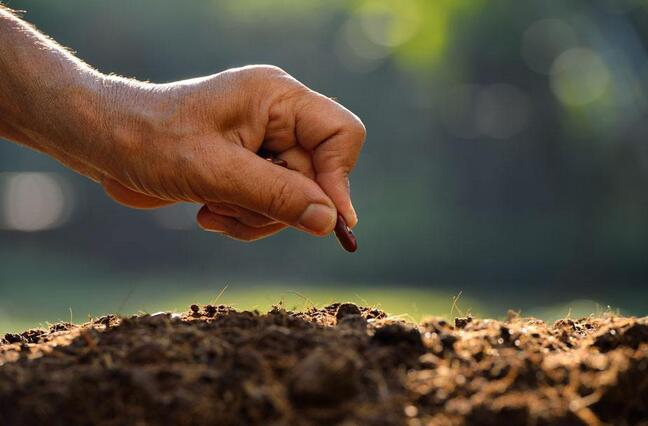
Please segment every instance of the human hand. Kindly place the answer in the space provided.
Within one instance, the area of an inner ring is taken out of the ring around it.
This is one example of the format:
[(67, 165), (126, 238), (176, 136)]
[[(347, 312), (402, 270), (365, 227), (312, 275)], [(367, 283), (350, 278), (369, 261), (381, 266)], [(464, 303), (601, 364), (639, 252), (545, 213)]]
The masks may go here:
[[(121, 203), (138, 208), (155, 208), (182, 200), (204, 204), (197, 217), (201, 227), (244, 240), (255, 240), (292, 226), (316, 235), (325, 235), (333, 230), (338, 210), (350, 226), (355, 226), (357, 218), (350, 199), (348, 177), (355, 164), (365, 137), (365, 128), (357, 117), (335, 102), (309, 89), (275, 66), (256, 66), (233, 69), (208, 77), (160, 85), (101, 74), (0, 6), (0, 59), (0, 95), (0, 136), (45, 153), (103, 185), (108, 194)], [(287, 161), (290, 171), (256, 156), (260, 150)]]
[[(123, 204), (137, 208), (154, 208), (180, 201), (203, 203), (196, 220), (204, 229), (222, 233), (237, 239), (251, 241), (271, 235), (289, 226), (317, 235), (325, 235), (333, 231), (338, 210), (352, 228), (358, 221), (351, 201), (348, 178), (356, 163), (365, 137), (365, 128), (357, 117), (339, 104), (309, 89), (278, 68), (267, 66), (255, 66), (230, 70), (208, 77), (163, 85), (130, 86), (119, 81), (104, 83), (108, 99), (117, 99), (115, 113), (106, 115), (106, 127), (118, 126), (111, 137), (115, 140), (116, 149), (95, 157), (90, 163), (100, 172), (100, 181), (109, 195)], [(277, 166), (257, 155), (260, 150), (286, 161), (290, 169)], [(125, 127), (115, 122), (115, 116), (124, 117)]]

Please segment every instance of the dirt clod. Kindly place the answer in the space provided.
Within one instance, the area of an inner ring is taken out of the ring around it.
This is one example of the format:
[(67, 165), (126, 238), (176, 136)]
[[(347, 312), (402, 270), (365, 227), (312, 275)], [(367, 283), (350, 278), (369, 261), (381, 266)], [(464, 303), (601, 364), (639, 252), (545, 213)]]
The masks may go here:
[(359, 308), (355, 304), (349, 303), (343, 303), (338, 306), (336, 314), (336, 318), (339, 322), (343, 318), (348, 316), (355, 315), (361, 316), (361, 312)]
[(470, 316), (468, 316), (464, 318), (455, 318), (455, 327), (459, 329), (462, 329), (466, 327), (466, 325), (472, 322), (472, 317)]
[(17, 334), (7, 333), (6, 335), (5, 333), (4, 340), (8, 343), (18, 343), (23, 341), (23, 337), (19, 334)]
[(621, 346), (627, 346), (636, 349), (642, 343), (648, 341), (648, 324), (634, 323), (623, 327), (613, 328), (604, 331), (597, 335), (594, 345), (599, 348), (600, 351), (605, 352), (615, 349)]
[(395, 345), (403, 346), (404, 351), (408, 349), (418, 352), (422, 352), (424, 348), (421, 336), (419, 330), (413, 327), (409, 327), (398, 323), (392, 323), (376, 329), (371, 341), (380, 345)]
[(295, 366), (290, 375), (289, 382), (290, 395), (295, 404), (299, 406), (312, 406), (317, 407), (334, 405), (352, 398), (357, 394), (360, 379), (359, 374), (361, 361), (355, 352), (338, 348), (326, 350), (322, 348), (317, 348)]
[(453, 324), (434, 318), (415, 324), (394, 320), (378, 309), (337, 303), (303, 312), (290, 312), (279, 306), (268, 313), (238, 312), (224, 305), (192, 305), (185, 314), (160, 313), (122, 318), (110, 315), (82, 325), (62, 323), (46, 329), (6, 335), (0, 344), (0, 425), (134, 424), (163, 425), (410, 425), (635, 425), (648, 423), (648, 318), (603, 317), (560, 320), (550, 326), (541, 321), (511, 312), (506, 321), (463, 319)]

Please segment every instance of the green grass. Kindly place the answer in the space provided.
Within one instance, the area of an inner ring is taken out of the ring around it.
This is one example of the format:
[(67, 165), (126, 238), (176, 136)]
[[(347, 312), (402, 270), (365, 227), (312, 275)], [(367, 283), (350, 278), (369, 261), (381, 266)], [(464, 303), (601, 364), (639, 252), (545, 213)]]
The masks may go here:
[[(0, 274), (0, 335), (9, 332), (16, 332), (58, 321), (85, 322), (90, 315), (94, 317), (110, 313), (127, 315), (139, 312), (186, 311), (191, 303), (205, 304), (217, 302), (234, 306), (239, 309), (266, 311), (276, 304), (282, 304), (286, 309), (303, 310), (313, 304), (320, 306), (336, 301), (348, 301), (361, 305), (376, 306), (391, 314), (415, 321), (427, 316), (442, 316), (447, 318), (468, 313), (478, 317), (503, 318), (508, 308), (525, 307), (521, 314), (533, 316), (549, 321), (565, 316), (578, 317), (601, 313), (608, 309), (607, 304), (623, 308), (622, 314), (646, 315), (648, 292), (640, 290), (618, 294), (612, 287), (608, 296), (599, 295), (597, 300), (566, 300), (557, 293), (553, 298), (543, 298), (545, 302), (555, 300), (559, 303), (540, 306), (542, 302), (534, 298), (538, 291), (520, 284), (520, 292), (503, 291), (494, 286), (484, 286), (481, 291), (462, 291), (460, 286), (444, 290), (428, 285), (415, 288), (394, 283), (359, 283), (337, 284), (310, 282), (304, 283), (231, 281), (215, 276), (175, 274), (160, 276), (124, 276), (90, 263), (59, 259), (43, 260), (37, 256), (39, 268), (33, 268), (34, 257), (0, 252), (3, 264)], [(458, 301), (453, 300), (461, 293)]]
[[(144, 312), (151, 313), (162, 311), (186, 311), (191, 303), (203, 304), (214, 303), (231, 305), (241, 310), (257, 310), (264, 312), (279, 304), (289, 310), (303, 310), (312, 305), (321, 306), (337, 301), (348, 301), (361, 305), (378, 307), (392, 315), (416, 322), (425, 316), (440, 316), (448, 318), (468, 314), (478, 317), (504, 318), (507, 307), (504, 302), (484, 301), (476, 295), (466, 293), (404, 287), (396, 285), (387, 286), (355, 285), (300, 285), (269, 283), (215, 283), (193, 278), (167, 277), (163, 279), (133, 281), (125, 285), (115, 286), (125, 281), (78, 280), (62, 282), (38, 280), (26, 280), (3, 287), (0, 303), (0, 334), (20, 331), (58, 321), (85, 322), (89, 317), (112, 313), (126, 315)], [(534, 316), (549, 321), (568, 316), (577, 317), (602, 314), (608, 307), (591, 300), (576, 300), (555, 305), (537, 307), (523, 311), (523, 315)]]

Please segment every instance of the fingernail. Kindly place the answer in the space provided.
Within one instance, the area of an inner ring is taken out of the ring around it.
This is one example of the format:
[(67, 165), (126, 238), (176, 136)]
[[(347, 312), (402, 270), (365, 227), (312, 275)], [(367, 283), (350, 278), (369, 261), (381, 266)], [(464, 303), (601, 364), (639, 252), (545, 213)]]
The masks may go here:
[(310, 204), (299, 219), (299, 225), (308, 230), (320, 234), (325, 233), (333, 228), (337, 218), (337, 211), (323, 204)]

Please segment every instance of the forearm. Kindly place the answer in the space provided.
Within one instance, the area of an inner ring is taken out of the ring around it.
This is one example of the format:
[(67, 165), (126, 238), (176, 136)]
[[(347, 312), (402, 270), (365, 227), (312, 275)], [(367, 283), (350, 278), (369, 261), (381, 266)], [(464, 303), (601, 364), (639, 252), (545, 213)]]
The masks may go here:
[(140, 83), (103, 75), (75, 57), (55, 42), (43, 35), (8, 11), (0, 7), (0, 137), (15, 141), (58, 158), (65, 155), (88, 159), (98, 156), (105, 156), (121, 138), (114, 132), (127, 128), (133, 128), (141, 119), (144, 109), (138, 102), (136, 93), (146, 93), (146, 90), (130, 90)]
[[(348, 177), (355, 164), (365, 137), (365, 128), (357, 117), (334, 101), (309, 89), (282, 70), (271, 66), (249, 66), (199, 78), (159, 85), (102, 75), (7, 11), (0, 10), (0, 136), (48, 153), (69, 167), (101, 183), (111, 196), (124, 204), (139, 208), (159, 207), (177, 201), (189, 201), (210, 205), (201, 210), (198, 220), (204, 228), (249, 241), (270, 235), (290, 225), (319, 236), (333, 231), (339, 211), (352, 227), (357, 221), (350, 198)], [(291, 165), (290, 169), (280, 168), (255, 154), (260, 150), (268, 151)]]

